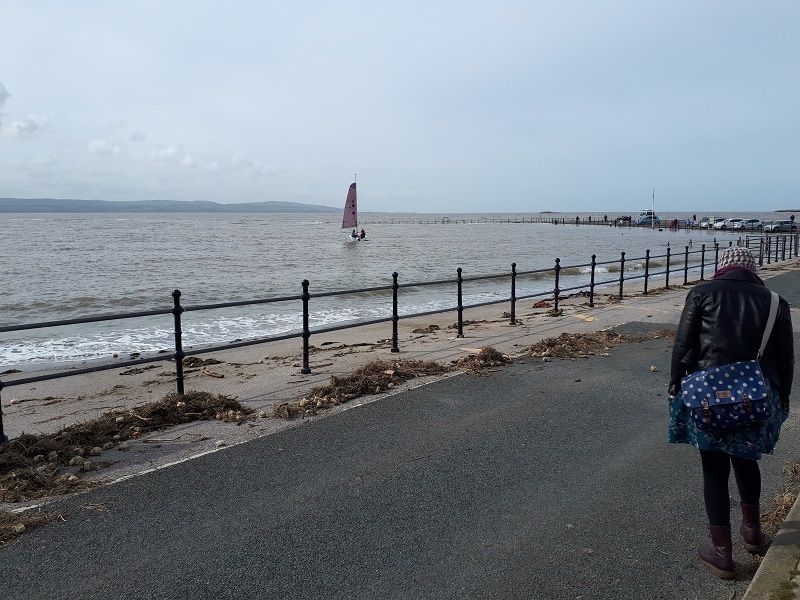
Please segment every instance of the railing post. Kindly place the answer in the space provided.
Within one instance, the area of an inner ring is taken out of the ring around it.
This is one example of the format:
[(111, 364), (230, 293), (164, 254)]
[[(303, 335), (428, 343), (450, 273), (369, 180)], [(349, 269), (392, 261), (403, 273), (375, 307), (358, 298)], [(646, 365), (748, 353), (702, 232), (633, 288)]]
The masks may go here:
[(457, 323), (457, 338), (463, 338), (463, 312), (462, 289), (462, 269), (460, 266), (457, 270), (457, 310), (458, 314)]
[(719, 244), (715, 239), (714, 244), (715, 251), (714, 266), (714, 270), (715, 274), (718, 269), (719, 255)]
[(515, 305), (516, 297), (515, 293), (516, 287), (516, 263), (512, 263), (511, 280), (511, 288), (510, 311), (510, 322), (511, 326), (516, 324), (515, 311)]
[(393, 289), (393, 297), (392, 332), (392, 343), (391, 352), (395, 353), (399, 352), (398, 341), (398, 323), (399, 319), (398, 308), (398, 291), (399, 287), (398, 280), (398, 273), (394, 271), (392, 275), (393, 279), (392, 291)]
[(560, 291), (559, 285), (560, 281), (560, 258), (555, 258), (555, 265), (554, 269), (555, 273), (554, 300), (554, 314), (557, 314), (558, 308), (559, 299)]
[(624, 275), (625, 257), (625, 252), (621, 252), (620, 267), (619, 290), (619, 299), (622, 300), (623, 296)]
[(311, 334), (309, 327), (309, 302), (310, 298), (309, 289), (309, 281), (305, 278), (302, 282), (302, 316), (303, 328), (302, 333), (303, 343), (302, 354), (303, 363), (301, 369), (301, 374), (311, 374), (309, 359), (309, 339)]
[[(3, 425), (3, 419), (2, 404), (0, 401), (0, 444), (6, 443), (8, 441), (8, 437), (4, 434)], [(5, 385), (0, 380), (0, 393)]]
[(184, 383), (183, 360), (185, 356), (182, 347), (182, 338), (181, 315), (184, 311), (180, 303), (181, 291), (176, 289), (172, 292), (173, 302), (173, 307), (172, 311), (174, 319), (175, 345), (175, 353), (174, 355), (176, 367), (176, 376), (177, 394), (184, 395)]
[(705, 257), (705, 253), (706, 247), (704, 242), (701, 246), (701, 258), (700, 277), (700, 281), (704, 281), (704, 277)]
[(685, 248), (684, 274), (684, 285), (688, 285), (688, 268), (689, 252), (689, 248), (688, 244)]
[(595, 280), (596, 262), (596, 255), (593, 254), (591, 258), (590, 288), (589, 307), (594, 307), (593, 299), (594, 295)]
[(645, 263), (644, 286), (644, 293), (646, 296), (648, 292), (649, 276), (650, 249), (647, 249), (646, 252)]
[(665, 284), (665, 289), (669, 289), (670, 262), (671, 248), (667, 245), (666, 261)]

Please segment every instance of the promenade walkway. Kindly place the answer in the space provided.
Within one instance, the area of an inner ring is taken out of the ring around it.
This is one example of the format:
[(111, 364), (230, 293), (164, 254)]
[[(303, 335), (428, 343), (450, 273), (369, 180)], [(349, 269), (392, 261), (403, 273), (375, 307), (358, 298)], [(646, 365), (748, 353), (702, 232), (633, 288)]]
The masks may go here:
[[(46, 504), (41, 509), (62, 514), (63, 520), (31, 531), (0, 553), (0, 578), (6, 598), (337, 598), (670, 599), (757, 598), (759, 585), (787, 578), (793, 564), (774, 547), (761, 566), (737, 545), (734, 556), (740, 575), (728, 583), (710, 576), (695, 557), (695, 547), (706, 541), (699, 460), (693, 448), (666, 444), (666, 389), (672, 340), (652, 333), (676, 326), (686, 289), (678, 289), (591, 308), (575, 304), (562, 316), (520, 327), (488, 327), (460, 339), (440, 335), (420, 340), (398, 358), (448, 359), (464, 354), (464, 348), (490, 346), (519, 357), (511, 364), (482, 375), (461, 374), (341, 406), (323, 417), (285, 423), (268, 419), (258, 426), (219, 430), (220, 424), (199, 424), (180, 433), (200, 435), (185, 446), (142, 444), (117, 465), (117, 483)], [(322, 380), (367, 358), (390, 358), (389, 351), (372, 349), (369, 354), (347, 353), (335, 365), (317, 361), (312, 376), (299, 379), (282, 371), (269, 377), (208, 380), (205, 384), (234, 385), (241, 401), (266, 406)], [(544, 362), (522, 352), (540, 338), (610, 328), (647, 339), (610, 348), (607, 355)], [(762, 460), (765, 502), (784, 489), (783, 462), (798, 460), (800, 427), (794, 411), (775, 454)], [(800, 308), (800, 271), (782, 269), (767, 283)], [(225, 437), (228, 446), (214, 452), (214, 439)], [(10, 413), (6, 428), (26, 415)]]

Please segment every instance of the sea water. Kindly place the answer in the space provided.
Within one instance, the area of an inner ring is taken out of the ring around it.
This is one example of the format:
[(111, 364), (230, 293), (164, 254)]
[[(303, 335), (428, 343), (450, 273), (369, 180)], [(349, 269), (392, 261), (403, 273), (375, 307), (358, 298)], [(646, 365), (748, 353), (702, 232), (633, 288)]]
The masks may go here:
[[(681, 262), (684, 248), (734, 243), (746, 234), (720, 231), (619, 228), (608, 225), (554, 225), (552, 220), (574, 221), (576, 214), (361, 214), (361, 222), (368, 232), (366, 241), (351, 242), (338, 214), (120, 213), (111, 214), (3, 214), (4, 235), (0, 237), (0, 327), (112, 314), (172, 309), (172, 292), (179, 289), (183, 306), (289, 297), (290, 301), (183, 314), (183, 342), (185, 348), (298, 332), (302, 326), (300, 296), (304, 279), (309, 281), (311, 328), (391, 316), (392, 297), (390, 288), (343, 296), (313, 296), (343, 290), (391, 286), (394, 271), (401, 286), (414, 283), (455, 280), (458, 267), (464, 279), (464, 305), (504, 300), (510, 296), (510, 277), (469, 283), (470, 278), (510, 273), (514, 262), (517, 272), (551, 271), (518, 278), (516, 296), (552, 292), (554, 263), (558, 257), (562, 271), (561, 289), (588, 283), (589, 264), (595, 254), (599, 281), (618, 266), (622, 251), (626, 253), (626, 270), (642, 271), (647, 249), (654, 256), (671, 251)], [(161, 316), (0, 333), (0, 370), (29, 368), (107, 358), (114, 354), (151, 353), (174, 348), (172, 316)], [(455, 285), (402, 287), (400, 313), (404, 315), (456, 306)], [(786, 218), (777, 213), (733, 215), (767, 219)]]

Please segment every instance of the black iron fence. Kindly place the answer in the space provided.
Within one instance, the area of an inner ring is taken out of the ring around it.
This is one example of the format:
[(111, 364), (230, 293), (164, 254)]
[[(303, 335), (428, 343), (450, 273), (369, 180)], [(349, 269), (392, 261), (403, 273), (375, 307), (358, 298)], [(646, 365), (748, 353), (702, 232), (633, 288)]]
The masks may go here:
[[(174, 329), (174, 352), (108, 363), (100, 362), (92, 366), (27, 376), (20, 375), (0, 381), (0, 393), (4, 388), (119, 368), (134, 367), (153, 362), (174, 361), (177, 393), (184, 394), (184, 358), (191, 356), (302, 337), (302, 374), (312, 373), (309, 358), (311, 336), (350, 328), (392, 322), (391, 352), (399, 352), (398, 325), (400, 319), (457, 311), (457, 337), (463, 337), (464, 310), (510, 302), (510, 325), (516, 325), (516, 305), (518, 301), (535, 298), (552, 298), (552, 311), (559, 311), (559, 301), (580, 294), (588, 296), (588, 305), (593, 308), (596, 289), (618, 289), (619, 300), (623, 298), (625, 284), (642, 280), (644, 294), (648, 293), (651, 279), (663, 279), (665, 288), (669, 289), (671, 274), (682, 274), (680, 285), (688, 285), (690, 272), (702, 282), (707, 272), (714, 274), (721, 247), (717, 241), (709, 247), (703, 244), (696, 250), (689, 245), (674, 254), (668, 245), (666, 254), (654, 255), (647, 249), (644, 256), (630, 258), (622, 251), (619, 260), (598, 262), (593, 254), (590, 263), (563, 266), (557, 257), (552, 268), (517, 272), (516, 263), (512, 263), (510, 272), (464, 278), (462, 268), (456, 268), (456, 278), (421, 282), (400, 283), (398, 273), (392, 273), (392, 285), (316, 293), (312, 293), (310, 281), (303, 279), (301, 295), (199, 305), (182, 305), (180, 290), (172, 291), (172, 308), (137, 312), (91, 316), (80, 318), (0, 327), (0, 333), (50, 328), (77, 324), (171, 315)], [(237, 307), (286, 302), (297, 302), (302, 315), (302, 330), (296, 332), (187, 349), (183, 349), (182, 318), (186, 312), (207, 311)], [(380, 318), (357, 321), (311, 329), (309, 325), (310, 307), (313, 299), (329, 296), (345, 296), (376, 291), (391, 291), (391, 314)], [(455, 287), (455, 307), (400, 315), (400, 289), (426, 286)], [(742, 244), (753, 250), (760, 265), (788, 260), (798, 255), (799, 235), (793, 234), (746, 237)], [(510, 282), (510, 295), (506, 298), (464, 305), (464, 287), (474, 282), (482, 282), (507, 278)], [(552, 275), (553, 287), (541, 292), (517, 295), (519, 278)], [(562, 271), (576, 272), (589, 268), (588, 283), (584, 279), (574, 286), (562, 287)], [(0, 443), (8, 441), (3, 431), (2, 406), (0, 402)], [(642, 270), (626, 270), (626, 264), (632, 262), (644, 265)], [(597, 281), (598, 267), (613, 278)]]

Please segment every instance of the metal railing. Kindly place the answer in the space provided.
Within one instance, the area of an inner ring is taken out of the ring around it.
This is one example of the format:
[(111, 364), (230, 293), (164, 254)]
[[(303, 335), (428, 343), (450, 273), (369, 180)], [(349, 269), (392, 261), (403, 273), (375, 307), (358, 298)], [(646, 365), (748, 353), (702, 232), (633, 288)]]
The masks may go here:
[(764, 221), (761, 228), (726, 228), (720, 229), (701, 227), (699, 222), (691, 219), (668, 216), (661, 218), (655, 223), (650, 222), (642, 224), (637, 223), (637, 217), (631, 216), (585, 216), (578, 215), (574, 218), (561, 216), (556, 217), (543, 214), (534, 216), (480, 217), (463, 218), (455, 217), (388, 217), (372, 216), (360, 217), (360, 223), (366, 225), (377, 224), (452, 225), (465, 224), (526, 224), (581, 225), (644, 229), (653, 229), (679, 231), (703, 231), (719, 233), (762, 235), (763, 225), (767, 225), (770, 221)]
[[(311, 374), (309, 341), (312, 335), (388, 322), (392, 323), (391, 353), (399, 352), (398, 320), (457, 311), (457, 337), (463, 338), (464, 309), (510, 302), (510, 325), (516, 325), (516, 303), (521, 300), (552, 297), (552, 311), (557, 312), (565, 293), (588, 293), (589, 307), (593, 307), (596, 288), (618, 288), (618, 298), (623, 299), (624, 283), (643, 279), (643, 293), (647, 295), (651, 279), (663, 277), (666, 289), (670, 288), (670, 274), (683, 272), (683, 285), (688, 284), (690, 271), (698, 272), (700, 281), (704, 280), (706, 266), (713, 265), (712, 274), (718, 263), (720, 244), (715, 241), (713, 245), (713, 262), (708, 262), (710, 252), (703, 243), (697, 251), (686, 245), (682, 253), (682, 266), (672, 263), (676, 256), (668, 246), (665, 254), (651, 255), (649, 248), (643, 256), (630, 259), (623, 251), (619, 260), (598, 262), (593, 254), (589, 263), (563, 267), (557, 257), (552, 268), (518, 272), (516, 263), (512, 263), (510, 272), (464, 278), (462, 268), (457, 268), (455, 279), (401, 283), (397, 272), (392, 273), (392, 284), (367, 288), (311, 293), (309, 280), (303, 280), (301, 295), (200, 305), (182, 306), (180, 289), (172, 292), (173, 305), (171, 309), (151, 310), (0, 327), (0, 333), (165, 315), (172, 315), (174, 334), (174, 352), (110, 363), (99, 363), (92, 366), (0, 381), (0, 392), (5, 388), (90, 373), (170, 360), (175, 361), (176, 393), (184, 394), (184, 358), (191, 356), (302, 337), (302, 374)], [(189, 349), (183, 349), (182, 330), (183, 313), (275, 303), (300, 302), (302, 315), (302, 331)], [(316, 298), (391, 290), (391, 316), (310, 329), (309, 322), (311, 300)], [(430, 286), (450, 286), (455, 284), (456, 307), (400, 315), (400, 289)], [(754, 250), (760, 265), (787, 260), (798, 255), (798, 233), (790, 234), (748, 237), (742, 244)], [(470, 283), (505, 278), (510, 279), (510, 296), (502, 299), (464, 305), (464, 285)], [(540, 292), (518, 295), (518, 279), (550, 273), (553, 278), (553, 288)], [(561, 272), (566, 269), (578, 271), (589, 267), (589, 282), (562, 288)], [(603, 267), (610, 274), (617, 270), (620, 274), (612, 279), (597, 281), (598, 267)], [(644, 262), (642, 273), (626, 271), (626, 262)], [(0, 402), (0, 444), (8, 440), (3, 431), (2, 406)]]

